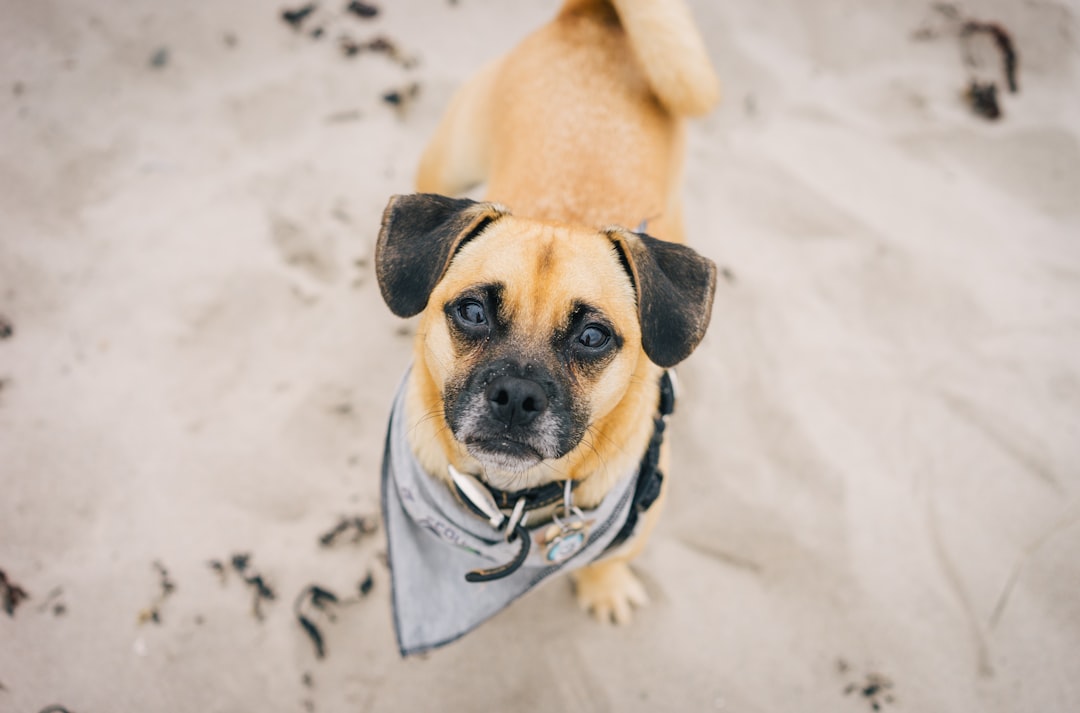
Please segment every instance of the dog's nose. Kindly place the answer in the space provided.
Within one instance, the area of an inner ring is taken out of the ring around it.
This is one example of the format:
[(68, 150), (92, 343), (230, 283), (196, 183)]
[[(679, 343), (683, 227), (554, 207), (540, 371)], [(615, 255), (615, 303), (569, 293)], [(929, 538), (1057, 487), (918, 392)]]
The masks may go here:
[(489, 407), (494, 418), (509, 427), (528, 424), (547, 409), (548, 403), (547, 397), (541, 385), (533, 380), (511, 376), (501, 376), (490, 383), (486, 391)]

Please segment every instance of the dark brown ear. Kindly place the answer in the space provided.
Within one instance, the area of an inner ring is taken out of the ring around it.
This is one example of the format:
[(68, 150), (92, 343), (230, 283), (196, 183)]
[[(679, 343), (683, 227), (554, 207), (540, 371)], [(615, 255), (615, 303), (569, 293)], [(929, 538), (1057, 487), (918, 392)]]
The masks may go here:
[(393, 313), (402, 317), (411, 317), (423, 311), (434, 288), (442, 277), (454, 253), (468, 240), (478, 235), (494, 220), (509, 213), (505, 208), (493, 203), (482, 203), (466, 199), (456, 199), (434, 194), (393, 195), (385, 209), (375, 251), (376, 273), (382, 296)]
[(605, 231), (622, 255), (637, 291), (638, 309), (644, 351), (653, 362), (662, 367), (671, 367), (689, 356), (702, 339), (710, 320), (715, 290), (716, 268), (713, 262), (684, 245), (659, 240), (645, 234), (636, 233), (620, 228), (613, 228)]

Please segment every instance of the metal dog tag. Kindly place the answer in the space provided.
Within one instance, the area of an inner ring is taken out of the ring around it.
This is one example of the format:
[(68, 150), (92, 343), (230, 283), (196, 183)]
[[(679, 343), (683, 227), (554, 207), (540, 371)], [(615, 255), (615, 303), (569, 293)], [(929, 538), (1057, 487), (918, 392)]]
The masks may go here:
[(591, 522), (576, 517), (571, 521), (561, 521), (557, 519), (543, 533), (542, 544), (546, 561), (552, 564), (561, 563), (579, 551), (586, 543), (588, 532)]
[(553, 514), (551, 525), (545, 529), (539, 543), (543, 547), (546, 561), (552, 564), (561, 563), (572, 556), (584, 547), (592, 521), (587, 521), (581, 510), (573, 505), (573, 482), (567, 479), (564, 486), (563, 513), (563, 520)]

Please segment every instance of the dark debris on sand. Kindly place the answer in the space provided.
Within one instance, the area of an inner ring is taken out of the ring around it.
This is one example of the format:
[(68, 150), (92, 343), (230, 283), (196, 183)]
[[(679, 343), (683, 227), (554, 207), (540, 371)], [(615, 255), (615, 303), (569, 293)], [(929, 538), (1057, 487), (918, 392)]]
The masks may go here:
[(230, 570), (236, 573), (246, 585), (252, 589), (253, 598), (252, 607), (252, 613), (255, 618), (260, 621), (265, 618), (262, 608), (264, 602), (276, 600), (276, 593), (263, 575), (253, 570), (251, 566), (251, 553), (234, 553), (228, 560), (228, 564), (218, 559), (208, 560), (207, 565), (218, 577), (223, 587), (227, 582)]
[(1000, 23), (969, 20), (963, 23), (960, 34), (961, 38), (968, 38), (982, 33), (992, 38), (1001, 56), (1006, 83), (1011, 93), (1017, 93), (1019, 89), (1017, 77), (1018, 57), (1010, 34)]
[(362, 54), (381, 54), (405, 69), (413, 69), (417, 64), (417, 59), (407, 53), (391, 38), (384, 35), (378, 35), (366, 41), (358, 41), (349, 35), (344, 33), (339, 40), (339, 45), (344, 56), (350, 58)]
[(316, 613), (320, 613), (332, 622), (336, 619), (331, 607), (339, 602), (337, 595), (322, 586), (311, 584), (301, 591), (294, 603), (294, 613), (300, 625), (314, 645), (316, 658), (324, 659), (326, 651), (324, 638), (320, 628), (314, 621)]
[(151, 605), (139, 612), (138, 621), (141, 625), (148, 622), (160, 625), (162, 621), (161, 614), (161, 608), (167, 598), (171, 596), (176, 590), (176, 585), (166, 568), (158, 561), (154, 561), (153, 566), (159, 577), (159, 591)]
[(342, 598), (328, 588), (314, 583), (305, 587), (295, 600), (293, 608), (294, 614), (301, 628), (313, 644), (316, 658), (321, 659), (326, 655), (325, 639), (318, 621), (328, 621), (332, 623), (336, 621), (336, 611), (338, 607), (355, 604), (367, 597), (373, 589), (374, 581), (372, 574), (369, 570), (357, 586), (357, 596)]
[(36, 608), (40, 612), (44, 612), (51, 609), (53, 615), (58, 617), (66, 614), (67, 610), (66, 604), (62, 601), (63, 595), (63, 588), (58, 586), (53, 588), (46, 596), (45, 600)]
[(978, 115), (991, 120), (999, 119), (1002, 114), (998, 100), (997, 87), (993, 82), (981, 83), (973, 79), (965, 92), (965, 96), (972, 110)]
[(1016, 94), (1019, 90), (1018, 72), (1019, 66), (1019, 56), (1009, 30), (1001, 23), (966, 17), (955, 4), (940, 1), (932, 6), (934, 15), (941, 25), (928, 22), (914, 32), (912, 38), (922, 41), (932, 40), (944, 35), (958, 38), (963, 57), (963, 62), (969, 73), (969, 81), (963, 92), (963, 98), (973, 113), (989, 120), (998, 120), (1004, 116), (996, 82), (992, 80), (981, 81), (973, 75), (978, 67), (974, 43), (980, 37), (987, 37), (992, 41), (1001, 59), (1004, 81), (1009, 93)]
[(170, 53), (168, 47), (160, 47), (154, 51), (149, 60), (150, 66), (155, 69), (162, 69), (168, 64), (170, 57)]
[(393, 108), (400, 119), (404, 119), (408, 114), (420, 91), (420, 84), (416, 82), (412, 82), (406, 86), (386, 91), (382, 96), (382, 101)]
[(288, 24), (295, 30), (299, 30), (304, 21), (314, 12), (317, 7), (317, 3), (309, 3), (293, 9), (286, 9), (281, 12), (281, 19)]
[(10, 617), (14, 617), (15, 611), (22, 601), (30, 598), (28, 593), (20, 586), (10, 579), (4, 571), (0, 569), (0, 603), (6, 614)]
[[(867, 701), (872, 711), (881, 711), (884, 704), (892, 704), (897, 702), (893, 693), (894, 683), (886, 676), (878, 672), (873, 671), (865, 673), (862, 679), (857, 678), (844, 686), (843, 693), (846, 697), (856, 693)], [(836, 666), (839, 674), (843, 675), (850, 672), (850, 666), (844, 659), (838, 659)]]
[(352, 0), (346, 7), (346, 11), (358, 17), (365, 19), (369, 19), (375, 17), (379, 14), (380, 10), (378, 6), (358, 0)]
[(341, 541), (345, 541), (355, 544), (378, 531), (378, 522), (374, 516), (358, 515), (341, 516), (335, 525), (319, 537), (319, 544), (323, 547), (330, 547)]
[(261, 574), (253, 571), (249, 566), (251, 555), (247, 553), (233, 554), (231, 561), (232, 567), (242, 579), (253, 591), (253, 597), (252, 612), (256, 619), (263, 620), (262, 602), (266, 601), (272, 601), (276, 599), (276, 594)]

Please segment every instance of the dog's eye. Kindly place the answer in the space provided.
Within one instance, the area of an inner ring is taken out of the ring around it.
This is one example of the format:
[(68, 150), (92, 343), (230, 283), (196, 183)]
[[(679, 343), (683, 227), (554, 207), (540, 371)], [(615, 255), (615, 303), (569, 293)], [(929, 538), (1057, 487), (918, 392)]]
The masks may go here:
[(479, 301), (473, 300), (467, 300), (458, 305), (457, 310), (459, 316), (466, 324), (479, 326), (488, 323), (483, 305)]
[(578, 338), (578, 342), (585, 347), (591, 349), (599, 349), (605, 346), (610, 339), (610, 334), (604, 327), (594, 324), (590, 324), (584, 328)]

